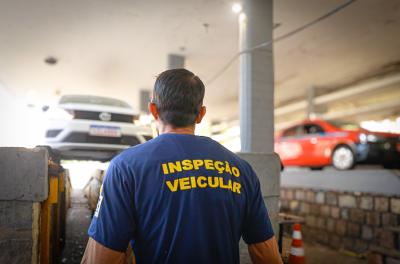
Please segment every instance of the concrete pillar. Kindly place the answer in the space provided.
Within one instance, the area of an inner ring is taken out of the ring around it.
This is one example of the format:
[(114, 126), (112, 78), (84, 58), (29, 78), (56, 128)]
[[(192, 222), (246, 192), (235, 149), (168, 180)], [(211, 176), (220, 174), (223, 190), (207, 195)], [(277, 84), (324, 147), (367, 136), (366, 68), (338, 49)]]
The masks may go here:
[(279, 158), (274, 152), (274, 91), (273, 58), (272, 47), (270, 46), (259, 49), (252, 50), (253, 47), (271, 41), (273, 24), (272, 15), (272, 0), (243, 0), (243, 12), (239, 17), (239, 24), (240, 50), (242, 53), (240, 56), (240, 117), (241, 139), (241, 152), (239, 156), (248, 161), (255, 171), (260, 181), (260, 186), (276, 236), (278, 236), (278, 221), (279, 205), (280, 183), (279, 177), (280, 171), (280, 163)]
[(168, 54), (168, 58), (167, 65), (168, 69), (172, 69), (183, 68), (185, 67), (185, 56), (174, 54)]
[(279, 207), (280, 185), (280, 171), (281, 167), (279, 157), (275, 154), (249, 153), (238, 153), (239, 156), (250, 164), (256, 173), (260, 181), (260, 185), (264, 200), (268, 210), (269, 216), (275, 232), (276, 236), (278, 236), (278, 219)]
[[(273, 153), (274, 129), (274, 88), (273, 59), (272, 46), (243, 53), (240, 57), (240, 115), (241, 149), (242, 152)], [(240, 40), (239, 45), (240, 51), (244, 51), (263, 43), (271, 41), (272, 37), (273, 20), (272, 13), (272, 0), (245, 0), (243, 3), (243, 11), (239, 16), (239, 36)]]
[(308, 89), (307, 96), (307, 117), (308, 119), (312, 119), (315, 118), (316, 113), (315, 110), (315, 105), (314, 101), (315, 95), (315, 87), (311, 87)]
[(240, 51), (243, 52), (240, 58), (240, 117), (241, 139), (241, 157), (247, 160), (255, 170), (260, 179), (260, 183), (263, 196), (269, 210), (270, 217), (276, 232), (277, 230), (279, 191), (279, 173), (280, 163), (278, 157), (273, 154), (274, 136), (274, 89), (273, 66), (273, 55), (271, 46), (253, 50), (252, 48), (263, 43), (270, 42), (272, 38), (273, 19), (272, 18), (272, 0), (245, 0), (243, 3), (243, 11), (239, 17), (239, 23)]

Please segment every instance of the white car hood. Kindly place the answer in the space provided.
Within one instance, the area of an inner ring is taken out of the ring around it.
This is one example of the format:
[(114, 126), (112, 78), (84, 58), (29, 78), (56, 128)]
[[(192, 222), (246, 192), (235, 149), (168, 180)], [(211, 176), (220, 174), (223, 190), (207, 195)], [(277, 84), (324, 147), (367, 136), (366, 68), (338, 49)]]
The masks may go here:
[(121, 107), (116, 107), (103, 105), (87, 104), (68, 103), (66, 104), (59, 104), (58, 107), (69, 110), (79, 110), (88, 111), (105, 112), (123, 114), (132, 115), (136, 115), (139, 113), (137, 113), (132, 109)]

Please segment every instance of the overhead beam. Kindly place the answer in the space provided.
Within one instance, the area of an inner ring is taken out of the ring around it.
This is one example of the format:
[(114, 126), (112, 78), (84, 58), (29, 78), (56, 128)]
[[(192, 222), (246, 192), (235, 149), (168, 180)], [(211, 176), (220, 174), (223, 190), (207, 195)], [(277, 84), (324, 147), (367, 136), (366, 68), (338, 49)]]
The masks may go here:
[(275, 108), (275, 116), (279, 116), (284, 115), (295, 112), (301, 110), (303, 110), (307, 108), (307, 102), (306, 100), (302, 100), (295, 103), (292, 103), (281, 107)]
[(385, 87), (399, 83), (400, 83), (400, 74), (392, 76), (373, 81), (358, 85), (354, 86), (353, 87), (328, 94), (319, 96), (315, 98), (314, 103), (318, 105), (319, 104), (324, 104), (339, 100), (346, 98), (351, 97), (368, 92), (375, 90), (379, 88)]
[(364, 115), (369, 113), (373, 113), (384, 110), (400, 108), (400, 100), (397, 99), (399, 98), (395, 98), (395, 99), (380, 103), (376, 104), (363, 106), (352, 109), (348, 109), (341, 111), (337, 111), (320, 115), (321, 118), (325, 120), (329, 120), (340, 119), (346, 117)]
[[(372, 81), (353, 86), (349, 88), (323, 95), (315, 97), (313, 101), (315, 105), (320, 105), (325, 104), (355, 96), (362, 94), (381, 88), (386, 87), (400, 83), (400, 73), (395, 75), (391, 76), (377, 80)], [(308, 105), (307, 100), (300, 100), (300, 101), (283, 106), (275, 109), (275, 116), (280, 116), (295, 112), (301, 110), (307, 109)]]

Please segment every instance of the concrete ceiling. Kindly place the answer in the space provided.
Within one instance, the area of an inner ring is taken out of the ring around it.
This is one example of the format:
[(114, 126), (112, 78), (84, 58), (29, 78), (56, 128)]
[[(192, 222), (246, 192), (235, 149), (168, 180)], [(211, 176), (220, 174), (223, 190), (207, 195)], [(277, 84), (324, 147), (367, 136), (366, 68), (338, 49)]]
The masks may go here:
[[(238, 34), (237, 15), (231, 12), (232, 0), (174, 0), (168, 1), (156, 0), (138, 1), (77, 0), (65, 1), (43, 0), (0, 0), (0, 80), (7, 89), (18, 96), (27, 96), (41, 100), (51, 100), (62, 94), (77, 93), (110, 96), (126, 100), (137, 109), (139, 89), (151, 89), (155, 76), (166, 68), (167, 53), (175, 53), (187, 56), (187, 67), (196, 73), (207, 82), (238, 50)], [(397, 67), (400, 62), (400, 0), (359, 0), (342, 11), (294, 36), (278, 43), (274, 47), (275, 60), (276, 104), (278, 106), (304, 97), (310, 85), (317, 87), (320, 94), (350, 83)], [(297, 1), (293, 0), (278, 0), (274, 6), (275, 36), (279, 36), (326, 13), (345, 1), (337, 0), (324, 1), (316, 0)], [(207, 87), (206, 100), (211, 118), (226, 118), (237, 117), (237, 112), (238, 90), (238, 63), (236, 62), (214, 82)], [(58, 63), (52, 66), (43, 62), (48, 55), (58, 58)]]

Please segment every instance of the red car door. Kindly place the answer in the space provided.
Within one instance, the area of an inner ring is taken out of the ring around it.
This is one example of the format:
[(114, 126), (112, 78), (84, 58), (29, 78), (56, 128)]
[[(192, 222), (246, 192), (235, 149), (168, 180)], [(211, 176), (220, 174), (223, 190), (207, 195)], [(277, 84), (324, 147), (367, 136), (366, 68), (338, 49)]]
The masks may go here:
[(304, 124), (303, 130), (305, 135), (303, 145), (304, 154), (307, 156), (304, 160), (307, 166), (323, 166), (329, 164), (330, 158), (330, 140), (323, 128), (317, 124), (312, 123)]
[(301, 131), (302, 126), (298, 125), (287, 129), (283, 131), (281, 135), (278, 139), (275, 144), (275, 151), (279, 154), (283, 164), (290, 166), (300, 166), (302, 161), (303, 152), (301, 144), (299, 141), (300, 136), (302, 132)]

